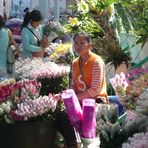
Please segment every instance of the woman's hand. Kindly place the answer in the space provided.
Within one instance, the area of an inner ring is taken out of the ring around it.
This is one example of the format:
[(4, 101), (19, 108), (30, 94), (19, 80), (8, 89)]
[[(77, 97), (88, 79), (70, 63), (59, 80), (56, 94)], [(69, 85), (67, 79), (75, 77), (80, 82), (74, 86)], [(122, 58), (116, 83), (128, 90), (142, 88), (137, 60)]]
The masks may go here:
[(44, 38), (41, 40), (41, 45), (45, 48), (49, 46), (48, 37), (44, 36), (46, 37), (42, 37)]
[(62, 94), (55, 94), (54, 96), (53, 94), (53, 99), (57, 100), (58, 102), (62, 102), (61, 95)]

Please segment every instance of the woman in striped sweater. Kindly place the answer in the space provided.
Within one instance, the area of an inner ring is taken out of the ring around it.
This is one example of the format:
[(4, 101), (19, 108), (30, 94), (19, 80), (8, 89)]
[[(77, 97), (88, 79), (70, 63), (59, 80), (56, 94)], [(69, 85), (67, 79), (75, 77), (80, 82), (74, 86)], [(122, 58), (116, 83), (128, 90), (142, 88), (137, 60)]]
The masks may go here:
[[(79, 33), (74, 36), (74, 49), (76, 53), (80, 56), (73, 61), (72, 66), (72, 81), (71, 86), (75, 91), (80, 102), (80, 104), (82, 100), (86, 98), (93, 98), (97, 100), (95, 101), (99, 103), (102, 102), (107, 103), (108, 101), (106, 89), (105, 69), (105, 65), (101, 57), (95, 54), (91, 51), (92, 47), (92, 45), (91, 41), (89, 37), (86, 33)], [(67, 113), (63, 112), (58, 115), (57, 116), (56, 123), (56, 127), (58, 131), (62, 134), (66, 142), (68, 148), (80, 148), (79, 142), (80, 142), (78, 134), (74, 129), (70, 122), (68, 118)], [(56, 99), (57, 99), (61, 98), (57, 94)]]
[(107, 103), (108, 101), (107, 96), (106, 85), (105, 70), (105, 66), (104, 62), (100, 56), (95, 54), (91, 51), (92, 47), (92, 44), (89, 36), (85, 33), (79, 33), (74, 36), (74, 49), (77, 54), (78, 52), (79, 57), (74, 60), (72, 66), (72, 87), (75, 91), (80, 102), (85, 98), (91, 98), (98, 99), (95, 101), (99, 102), (103, 102)]

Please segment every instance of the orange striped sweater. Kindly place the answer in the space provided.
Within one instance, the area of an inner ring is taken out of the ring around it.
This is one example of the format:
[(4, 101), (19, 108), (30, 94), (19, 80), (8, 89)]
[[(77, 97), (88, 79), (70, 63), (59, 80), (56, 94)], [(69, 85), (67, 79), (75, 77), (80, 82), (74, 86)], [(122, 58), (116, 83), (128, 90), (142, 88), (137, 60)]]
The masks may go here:
[[(91, 97), (92, 98), (101, 98), (104, 102), (108, 102), (106, 88), (105, 68), (105, 65), (101, 57), (93, 53), (91, 53), (91, 54), (87, 61), (84, 65), (81, 65), (79, 63), (80, 57), (76, 58), (73, 62), (72, 67), (72, 87), (76, 92), (77, 93), (84, 92), (82, 91), (87, 91)], [(80, 66), (81, 66), (81, 70), (80, 71)]]

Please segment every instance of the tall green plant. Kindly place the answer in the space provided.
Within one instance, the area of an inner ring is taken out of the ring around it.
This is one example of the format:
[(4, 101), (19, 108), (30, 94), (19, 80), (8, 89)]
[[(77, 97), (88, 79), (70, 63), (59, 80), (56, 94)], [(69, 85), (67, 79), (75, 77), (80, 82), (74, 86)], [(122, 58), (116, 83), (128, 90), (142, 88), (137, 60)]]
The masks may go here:
[[(123, 51), (120, 46), (119, 41), (117, 37), (117, 35), (112, 25), (111, 24), (110, 19), (112, 15), (113, 11), (113, 7), (111, 6), (116, 2), (120, 2), (117, 0), (103, 0), (105, 1), (99, 0), (85, 0), (85, 5), (87, 4), (89, 9), (88, 13), (95, 22), (100, 26), (101, 30), (100, 36), (96, 38), (95, 37), (93, 41), (94, 43), (95, 51), (103, 57), (106, 63), (109, 63), (114, 65), (115, 69), (123, 62), (125, 62), (128, 67), (128, 63), (131, 59), (130, 54), (131, 53)], [(84, 4), (84, 0), (82, 4), (83, 6)], [(128, 27), (126, 27), (126, 30), (128, 30)], [(118, 7), (122, 8), (121, 6)], [(83, 8), (82, 11), (83, 13)], [(126, 24), (125, 26), (127, 26)]]
[(148, 7), (147, 9), (148, 1), (146, 0), (78, 0), (78, 4), (76, 5), (77, 11), (78, 9), (77, 18), (80, 24), (72, 26), (74, 32), (83, 31), (90, 33), (90, 34), (93, 38), (94, 45), (95, 49), (95, 52), (99, 54), (104, 58), (106, 63), (110, 63), (114, 65), (116, 69), (122, 62), (125, 62), (128, 66), (128, 64), (131, 60), (130, 51), (126, 49), (121, 49), (121, 45), (119, 43), (119, 39), (118, 37), (120, 33), (124, 32), (128, 34), (130, 31), (135, 32), (138, 36), (142, 36), (141, 37), (139, 41), (144, 43), (147, 39), (148, 25), (147, 26), (148, 18)]
[[(127, 11), (127, 14), (131, 14), (128, 17), (133, 20), (131, 21), (133, 26), (134, 26), (134, 31), (139, 37), (140, 35), (140, 40), (139, 38), (138, 43), (143, 43), (143, 45), (144, 45), (148, 38), (148, 24), (147, 26), (148, 22), (148, 0), (121, 0), (122, 4), (123, 4)], [(132, 16), (132, 18), (129, 17)]]

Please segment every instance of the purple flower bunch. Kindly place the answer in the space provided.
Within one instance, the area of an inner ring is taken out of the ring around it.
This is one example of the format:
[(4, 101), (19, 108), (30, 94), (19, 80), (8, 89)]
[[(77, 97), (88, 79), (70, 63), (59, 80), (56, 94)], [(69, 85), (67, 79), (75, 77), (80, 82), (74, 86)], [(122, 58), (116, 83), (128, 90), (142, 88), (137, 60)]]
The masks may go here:
[(139, 67), (141, 68), (135, 68), (130, 70), (126, 75), (127, 79), (131, 81), (132, 80), (136, 79), (141, 75), (146, 75), (144, 74), (148, 73), (148, 69), (143, 67)]
[(128, 143), (124, 143), (122, 146), (122, 148), (148, 148), (148, 132), (144, 133), (137, 133), (133, 135), (135, 136), (128, 138)]

